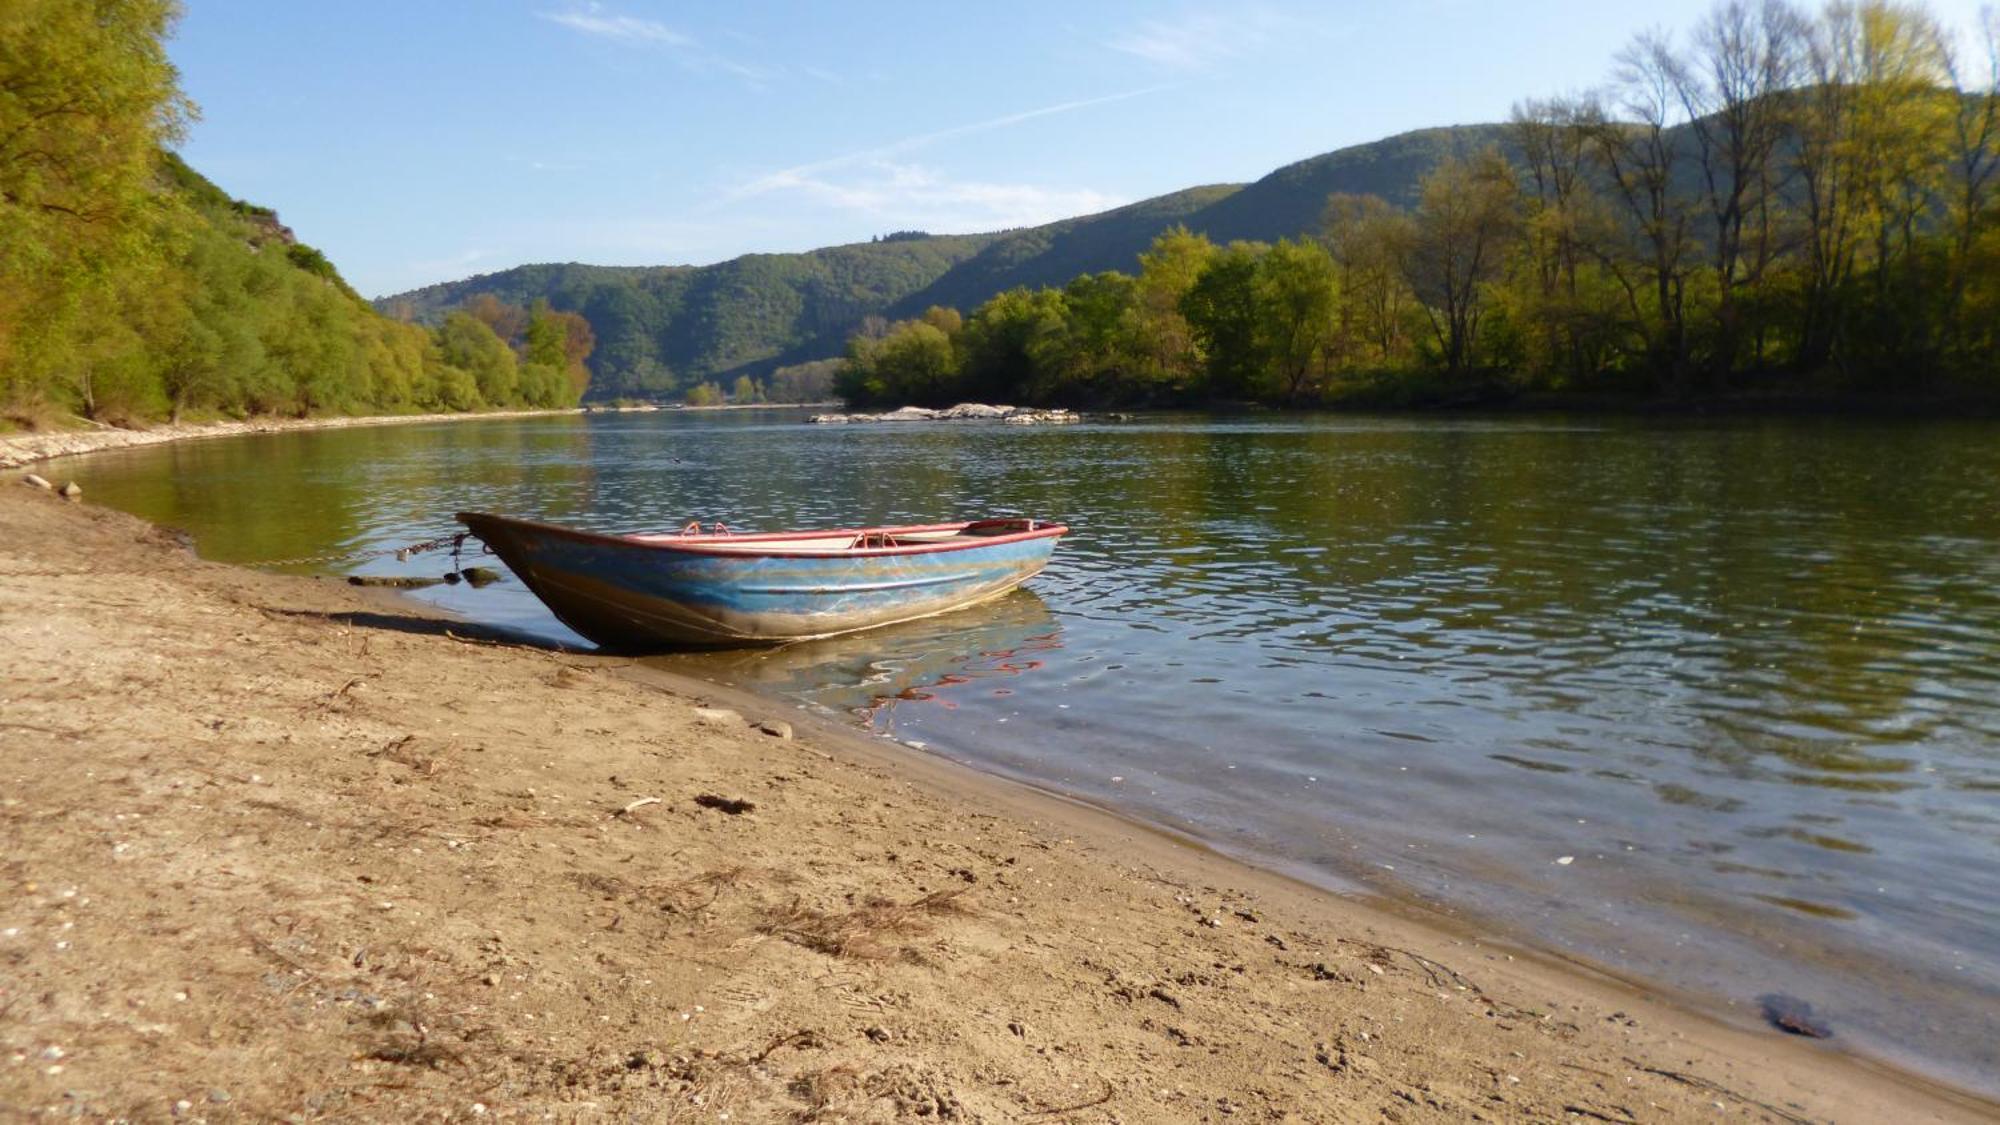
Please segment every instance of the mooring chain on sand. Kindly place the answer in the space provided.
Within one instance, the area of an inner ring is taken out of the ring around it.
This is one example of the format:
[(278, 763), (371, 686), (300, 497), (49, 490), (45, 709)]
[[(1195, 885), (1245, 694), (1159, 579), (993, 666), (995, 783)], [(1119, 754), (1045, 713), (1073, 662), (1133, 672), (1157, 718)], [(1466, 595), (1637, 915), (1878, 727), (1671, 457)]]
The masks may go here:
[[(250, 564), (262, 567), (288, 567), (395, 556), (398, 561), (405, 561), (413, 555), (450, 548), (455, 559), (461, 554), (464, 541), (471, 537), (471, 533), (460, 531), (400, 547), (374, 551), (358, 550), (275, 560), (263, 560)], [(490, 549), (481, 543), (482, 553), (491, 553)]]

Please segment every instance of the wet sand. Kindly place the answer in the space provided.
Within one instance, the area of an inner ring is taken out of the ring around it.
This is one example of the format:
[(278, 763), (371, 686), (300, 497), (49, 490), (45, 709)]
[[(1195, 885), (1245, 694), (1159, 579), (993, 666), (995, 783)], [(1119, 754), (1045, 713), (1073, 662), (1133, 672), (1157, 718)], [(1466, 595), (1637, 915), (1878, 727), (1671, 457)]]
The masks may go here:
[(515, 1118), (776, 1121), (939, 1119), (974, 1121), (1977, 1120), (1997, 1107), (1858, 1060), (1827, 1042), (1724, 1026), (1608, 977), (1382, 905), (1328, 895), (1076, 804), (621, 659), (531, 647), (332, 582), (201, 563), (169, 531), (16, 483), (0, 480), (0, 843), (0, 1117), (72, 1116), (194, 1120)]

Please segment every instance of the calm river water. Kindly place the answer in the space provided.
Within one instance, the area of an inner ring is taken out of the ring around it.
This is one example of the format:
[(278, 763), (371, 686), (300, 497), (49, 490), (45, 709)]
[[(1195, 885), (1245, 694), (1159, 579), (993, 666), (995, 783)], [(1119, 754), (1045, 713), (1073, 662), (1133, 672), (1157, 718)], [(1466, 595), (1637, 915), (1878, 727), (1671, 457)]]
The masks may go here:
[[(776, 411), (605, 415), (356, 429), (200, 442), (95, 456), (54, 470), (79, 477), (92, 498), (192, 532), (206, 557), (246, 563), (400, 544), (444, 531), (454, 509), (485, 508), (606, 530), (669, 529), (696, 517), (754, 529), (916, 522), (1010, 512), (1065, 519), (1074, 529), (1043, 576), (1009, 598), (946, 618), (782, 650), (663, 658), (667, 665), (829, 709), (931, 750), (1102, 802), (1328, 884), (1415, 896), (1515, 935), (1693, 993), (1753, 1021), (1762, 993), (1808, 999), (1848, 1046), (2000, 1094), (2000, 424), (1164, 416), (1129, 424), (1047, 428), (952, 424), (820, 428)], [(516, 581), (479, 591), (445, 587), (425, 594), (477, 619), (573, 640)], [(431, 557), (362, 570), (436, 574)]]

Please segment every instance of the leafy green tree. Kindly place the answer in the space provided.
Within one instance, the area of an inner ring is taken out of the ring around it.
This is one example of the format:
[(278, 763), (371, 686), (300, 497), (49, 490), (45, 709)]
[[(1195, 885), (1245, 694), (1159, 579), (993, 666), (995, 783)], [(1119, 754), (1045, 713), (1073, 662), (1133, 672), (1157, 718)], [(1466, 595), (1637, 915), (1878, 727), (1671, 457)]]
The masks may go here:
[(1236, 242), (1212, 255), (1183, 299), (1179, 310), (1188, 322), (1207, 362), (1205, 390), (1211, 399), (1242, 399), (1251, 397), (1266, 366), (1259, 339), (1260, 314), (1258, 290), (1259, 260), (1267, 248), (1260, 244)]
[(569, 361), (566, 349), (567, 326), (554, 312), (545, 299), (538, 299), (530, 309), (523, 330), (521, 358), (524, 362), (542, 365), (560, 371), (566, 367)]
[(1317, 396), (1334, 364), (1345, 357), (1340, 354), (1338, 273), (1329, 251), (1315, 242), (1280, 240), (1258, 262), (1255, 292), (1260, 314), (1257, 333), (1257, 350), (1265, 358), (1286, 402), (1299, 404)]
[(482, 401), (488, 404), (502, 404), (513, 400), (518, 384), (518, 363), (513, 352), (494, 332), (487, 322), (466, 311), (457, 311), (447, 315), (438, 333), (439, 348), (445, 365), (467, 372), (472, 376)]
[(825, 401), (834, 395), (834, 376), (840, 366), (839, 360), (823, 360), (777, 368), (770, 375), (766, 391), (769, 401), (783, 403), (805, 403)]
[(84, 409), (93, 409), (90, 377), (59, 356), (85, 290), (114, 271), (143, 263), (163, 199), (152, 190), (159, 145), (178, 139), (194, 108), (181, 93), (162, 41), (180, 13), (173, 0), (13, 0), (0, 7), (0, 401), (35, 398), (40, 380), (54, 369), (69, 367), (71, 384), (83, 387)]
[(566, 398), (571, 405), (581, 400), (589, 388), (591, 373), (587, 362), (595, 347), (595, 336), (588, 320), (579, 313), (571, 311), (554, 311), (549, 314), (563, 329), (563, 357), (562, 368), (570, 389)]
[(1037, 378), (1040, 358), (1048, 355), (1052, 347), (1049, 341), (1064, 334), (1068, 317), (1067, 300), (1061, 291), (1050, 289), (1034, 290), (1015, 288), (997, 295), (976, 310), (955, 343), (961, 371), (960, 386), (965, 397), (993, 403), (1020, 399), (1020, 393)]
[(881, 357), (881, 367), (893, 385), (903, 388), (901, 396), (905, 401), (941, 403), (956, 396), (957, 361), (950, 338), (943, 329), (928, 323), (918, 323), (885, 340)]
[(1062, 292), (1062, 316), (1035, 333), (1025, 345), (1033, 374), (1026, 385), (1027, 397), (1033, 402), (1091, 404), (1117, 400), (1126, 390), (1128, 377), (1138, 364), (1136, 329), (1137, 284), (1134, 278), (1113, 270), (1075, 278)]
[(757, 383), (747, 375), (741, 375), (735, 381), (730, 396), (731, 401), (740, 404), (749, 404), (763, 401), (763, 395)]
[(1138, 349), (1132, 379), (1142, 397), (1177, 394), (1199, 375), (1204, 362), (1193, 329), (1181, 311), (1182, 303), (1216, 250), (1206, 235), (1192, 234), (1184, 225), (1176, 225), (1156, 237), (1148, 250), (1141, 254), (1133, 314), (1135, 343)]
[(1417, 304), (1402, 270), (1415, 233), (1410, 217), (1377, 196), (1335, 193), (1325, 207), (1324, 241), (1337, 267), (1342, 329), (1349, 342), (1344, 351), (1352, 365), (1360, 369), (1380, 371), (1408, 364), (1412, 357), (1411, 324)]

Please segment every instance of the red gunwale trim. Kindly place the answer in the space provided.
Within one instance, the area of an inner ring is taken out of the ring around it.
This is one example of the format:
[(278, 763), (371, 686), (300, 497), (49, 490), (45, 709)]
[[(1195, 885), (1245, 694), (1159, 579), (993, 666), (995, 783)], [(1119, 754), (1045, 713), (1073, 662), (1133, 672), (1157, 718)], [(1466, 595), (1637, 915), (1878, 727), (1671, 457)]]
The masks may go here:
[(792, 552), (745, 549), (745, 545), (871, 534), (898, 534), (962, 530), (982, 523), (1017, 522), (1011, 518), (925, 525), (767, 533), (683, 535), (671, 532), (613, 535), (512, 517), (472, 512), (458, 512), (456, 518), (469, 526), (472, 520), (492, 521), (574, 540), (634, 548), (719, 557), (756, 558), (761, 557), (816, 558), (903, 556), (949, 552), (1061, 536), (1069, 531), (1066, 525), (1029, 520), (1030, 530), (958, 542), (954, 541), (886, 548), (842, 549), (809, 555)]

